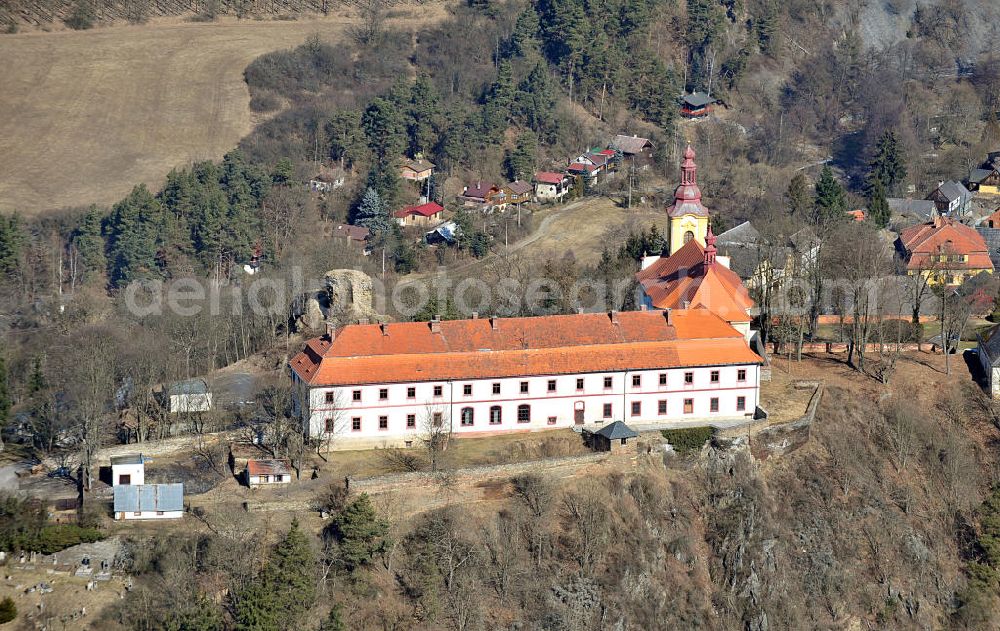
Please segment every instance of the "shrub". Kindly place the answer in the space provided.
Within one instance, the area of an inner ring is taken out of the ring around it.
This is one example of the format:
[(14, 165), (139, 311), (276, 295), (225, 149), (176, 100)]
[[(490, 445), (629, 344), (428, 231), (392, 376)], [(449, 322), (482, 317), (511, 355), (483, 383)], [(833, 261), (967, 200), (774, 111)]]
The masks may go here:
[(708, 440), (712, 437), (714, 430), (710, 427), (696, 427), (675, 429), (661, 430), (662, 435), (674, 448), (677, 453), (681, 454), (685, 454), (695, 451), (700, 450)]
[(4, 624), (12, 621), (16, 618), (17, 614), (16, 606), (12, 598), (8, 596), (0, 600), (0, 624)]
[(51, 554), (81, 543), (92, 543), (103, 539), (104, 535), (95, 528), (87, 528), (72, 524), (56, 524), (43, 527), (38, 536), (37, 540), (31, 548), (43, 554)]

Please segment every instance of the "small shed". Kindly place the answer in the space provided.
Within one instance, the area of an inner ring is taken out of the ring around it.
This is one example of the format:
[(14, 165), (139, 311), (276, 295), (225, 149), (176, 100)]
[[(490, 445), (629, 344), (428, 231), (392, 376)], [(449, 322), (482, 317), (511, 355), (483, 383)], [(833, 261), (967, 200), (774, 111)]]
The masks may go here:
[(684, 118), (701, 118), (710, 115), (712, 111), (712, 106), (719, 101), (705, 92), (694, 92), (693, 93), (684, 95), (681, 100), (681, 113)]
[(120, 485), (114, 487), (114, 516), (116, 520), (157, 519), (172, 519), (181, 518), (183, 514), (183, 483), (173, 483), (171, 484), (131, 485)]
[(206, 381), (200, 378), (196, 378), (175, 382), (167, 386), (163, 394), (163, 404), (170, 413), (182, 413), (205, 412), (212, 409), (212, 394)]
[(638, 433), (621, 421), (616, 421), (605, 426), (593, 434), (593, 446), (596, 451), (607, 451), (613, 453), (617, 453), (623, 450), (630, 441), (638, 437)]
[(127, 454), (122, 456), (117, 456), (111, 457), (112, 485), (116, 487), (120, 485), (144, 485), (144, 459), (142, 454)]
[(247, 463), (244, 476), (245, 482), (249, 487), (254, 488), (261, 486), (287, 484), (292, 481), (291, 466), (289, 460), (279, 459), (254, 459), (250, 458)]

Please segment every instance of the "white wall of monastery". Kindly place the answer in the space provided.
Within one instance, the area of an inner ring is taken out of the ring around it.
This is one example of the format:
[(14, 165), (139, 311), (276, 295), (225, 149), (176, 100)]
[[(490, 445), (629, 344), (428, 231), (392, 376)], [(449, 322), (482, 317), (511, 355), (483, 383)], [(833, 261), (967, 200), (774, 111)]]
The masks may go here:
[[(580, 426), (593, 430), (617, 419), (636, 425), (665, 422), (689, 422), (694, 426), (716, 421), (741, 420), (752, 414), (758, 404), (759, 366), (745, 365), (524, 377), (308, 388), (309, 437), (323, 438), (328, 425), (333, 428), (334, 444), (340, 447), (384, 444), (404, 444), (425, 434), (431, 416), (437, 412), (457, 437)], [(529, 421), (517, 418), (520, 405), (530, 405)], [(472, 409), (471, 424), (462, 422), (462, 410)], [(491, 422), (492, 408), (500, 408), (500, 422)], [(521, 392), (521, 382), (527, 382), (527, 394)], [(499, 394), (494, 394), (494, 384), (499, 384)], [(691, 373), (691, 383), (686, 382), (686, 373)], [(555, 389), (550, 391), (549, 382), (555, 381)], [(713, 399), (717, 400), (718, 409), (713, 411)], [(605, 378), (610, 378), (610, 387), (605, 387)], [(583, 379), (582, 388), (578, 388), (577, 379)], [(440, 388), (440, 396), (435, 396), (435, 387)]]

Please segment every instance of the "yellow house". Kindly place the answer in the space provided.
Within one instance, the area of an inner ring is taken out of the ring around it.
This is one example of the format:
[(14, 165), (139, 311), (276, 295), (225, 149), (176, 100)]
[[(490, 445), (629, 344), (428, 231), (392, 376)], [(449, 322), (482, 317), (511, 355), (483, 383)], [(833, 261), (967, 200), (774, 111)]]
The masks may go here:
[(684, 154), (684, 160), (681, 167), (682, 171), (681, 183), (675, 191), (674, 203), (667, 210), (669, 220), (667, 240), (670, 254), (674, 253), (691, 240), (696, 240), (704, 249), (709, 222), (709, 213), (701, 201), (701, 193), (696, 180), (697, 167), (694, 160), (696, 154), (690, 144)]
[(960, 285), (966, 280), (984, 272), (993, 274), (993, 267), (985, 241), (975, 229), (945, 217), (937, 216), (933, 221), (903, 230), (897, 243), (906, 262), (907, 274), (911, 276), (918, 274), (926, 277), (929, 285)]
[(968, 180), (970, 189), (980, 194), (989, 195), (1000, 195), (1000, 171), (990, 165), (986, 165), (985, 167), (973, 170), (970, 175)]

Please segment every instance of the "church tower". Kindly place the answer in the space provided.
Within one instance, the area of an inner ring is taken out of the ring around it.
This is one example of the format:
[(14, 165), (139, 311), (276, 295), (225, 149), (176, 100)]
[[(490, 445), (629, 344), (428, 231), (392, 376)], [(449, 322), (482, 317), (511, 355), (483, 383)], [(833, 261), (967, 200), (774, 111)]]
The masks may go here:
[(705, 247), (705, 236), (708, 232), (709, 222), (709, 212), (701, 203), (701, 193), (696, 180), (697, 167), (694, 161), (696, 153), (689, 144), (683, 156), (681, 184), (676, 188), (674, 202), (667, 210), (668, 220), (668, 254), (672, 255), (692, 238)]

